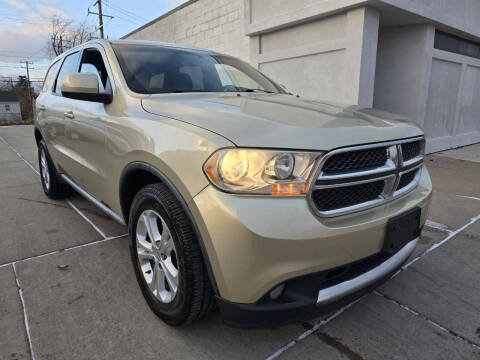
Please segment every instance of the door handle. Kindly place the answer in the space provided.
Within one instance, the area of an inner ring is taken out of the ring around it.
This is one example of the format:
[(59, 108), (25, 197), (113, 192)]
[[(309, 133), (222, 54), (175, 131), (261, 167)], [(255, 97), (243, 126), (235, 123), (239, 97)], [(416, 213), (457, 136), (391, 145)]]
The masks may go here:
[(68, 118), (73, 119), (74, 117), (74, 115), (72, 111), (66, 111), (65, 113), (64, 111), (64, 116)]
[(45, 105), (40, 105), (39, 107), (39, 111), (45, 111), (46, 109)]

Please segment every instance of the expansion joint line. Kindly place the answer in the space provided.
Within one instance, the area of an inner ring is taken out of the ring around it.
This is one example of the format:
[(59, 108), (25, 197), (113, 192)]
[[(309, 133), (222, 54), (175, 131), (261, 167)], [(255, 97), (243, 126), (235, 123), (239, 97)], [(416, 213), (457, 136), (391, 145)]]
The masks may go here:
[(29, 326), (27, 313), (26, 310), (25, 303), (23, 295), (23, 291), (17, 275), (15, 264), (13, 262), (12, 266), (15, 279), (21, 304), (23, 312), (24, 322), (27, 340), (29, 346), (29, 350), (31, 357), (32, 360), (35, 360), (35, 356), (33, 351), (33, 347), (31, 339)]

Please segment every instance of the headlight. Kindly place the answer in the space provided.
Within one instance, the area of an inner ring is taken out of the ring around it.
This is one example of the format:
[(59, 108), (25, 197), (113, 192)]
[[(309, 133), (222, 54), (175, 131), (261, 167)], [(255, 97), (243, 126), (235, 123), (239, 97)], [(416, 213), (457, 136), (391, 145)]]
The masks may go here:
[(220, 189), (228, 192), (257, 194), (278, 196), (307, 194), (309, 186), (310, 178), (317, 157), (322, 154), (311, 152), (298, 152), (233, 148), (235, 149), (222, 149), (214, 153), (206, 162), (204, 166), (204, 171), (211, 183)]

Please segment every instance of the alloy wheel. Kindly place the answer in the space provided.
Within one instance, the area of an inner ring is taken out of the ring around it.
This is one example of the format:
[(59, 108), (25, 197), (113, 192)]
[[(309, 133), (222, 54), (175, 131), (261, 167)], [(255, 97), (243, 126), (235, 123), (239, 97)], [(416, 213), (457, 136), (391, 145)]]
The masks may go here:
[(50, 177), (47, 159), (46, 154), (44, 149), (41, 149), (40, 156), (41, 175), (46, 189), (47, 189), (47, 192), (50, 188)]
[(171, 231), (163, 218), (156, 212), (152, 210), (144, 210), (138, 219), (136, 229), (136, 243), (137, 253), (140, 269), (147, 284), (153, 295), (159, 300), (164, 303), (171, 303), (177, 294), (179, 283), (179, 270), (176, 250)]

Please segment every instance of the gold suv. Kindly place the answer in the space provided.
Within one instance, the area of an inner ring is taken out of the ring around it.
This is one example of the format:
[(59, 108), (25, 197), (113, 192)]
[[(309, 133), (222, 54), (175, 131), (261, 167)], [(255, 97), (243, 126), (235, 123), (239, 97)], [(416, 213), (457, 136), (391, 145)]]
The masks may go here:
[(122, 224), (128, 224), (132, 262), (141, 291), (154, 313), (171, 325), (185, 324), (202, 317), (217, 304), (226, 324), (240, 327), (267, 327), (311, 318), (333, 310), (359, 297), (390, 277), (412, 254), (426, 218), (432, 187), (428, 172), (424, 166), (424, 136), (421, 129), (406, 119), (386, 112), (304, 99), (294, 96), (246, 63), (232, 57), (201, 49), (155, 42), (94, 40), (66, 52), (53, 61), (36, 104), (35, 133), (44, 192), (51, 198), (65, 197), (74, 189)]

